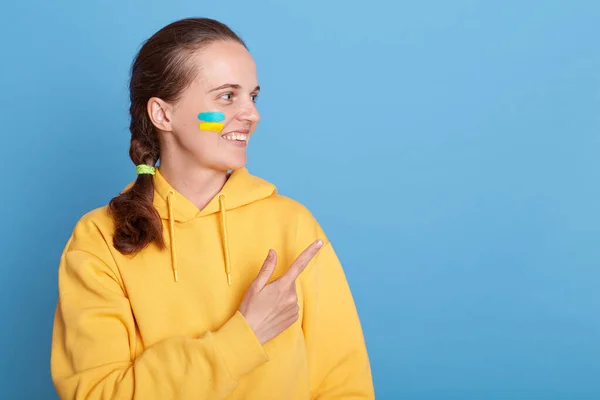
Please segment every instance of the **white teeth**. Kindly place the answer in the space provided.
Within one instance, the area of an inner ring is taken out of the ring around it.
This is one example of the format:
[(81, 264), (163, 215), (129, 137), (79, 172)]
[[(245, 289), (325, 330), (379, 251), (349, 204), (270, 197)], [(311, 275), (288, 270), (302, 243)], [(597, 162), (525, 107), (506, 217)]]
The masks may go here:
[(228, 140), (247, 141), (248, 139), (248, 135), (246, 134), (242, 134), (235, 132), (231, 132), (233, 133), (229, 133), (223, 136), (223, 138)]

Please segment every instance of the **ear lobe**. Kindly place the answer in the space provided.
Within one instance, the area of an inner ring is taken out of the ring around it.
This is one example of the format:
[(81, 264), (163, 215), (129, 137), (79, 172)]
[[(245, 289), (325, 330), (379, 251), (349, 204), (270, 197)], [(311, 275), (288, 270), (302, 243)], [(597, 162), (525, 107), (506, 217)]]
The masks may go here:
[(154, 97), (148, 101), (147, 110), (150, 119), (154, 126), (160, 130), (165, 131), (171, 131), (172, 129), (170, 118), (170, 105), (158, 98)]

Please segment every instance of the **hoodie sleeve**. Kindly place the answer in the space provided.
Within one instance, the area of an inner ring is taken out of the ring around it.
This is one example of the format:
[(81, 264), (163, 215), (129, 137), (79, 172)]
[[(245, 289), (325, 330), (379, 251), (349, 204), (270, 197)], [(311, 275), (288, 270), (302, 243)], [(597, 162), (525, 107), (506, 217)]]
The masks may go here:
[(299, 234), (299, 242), (303, 249), (318, 238), (324, 240), (324, 245), (300, 277), (304, 298), (302, 326), (307, 346), (311, 388), (311, 399), (325, 400), (332, 399), (358, 400), (374, 399), (374, 392), (371, 369), (360, 321), (346, 277), (339, 260), (332, 246), (315, 220), (316, 229)]
[[(105, 243), (96, 243), (94, 248), (82, 248), (71, 240), (61, 259), (59, 270), (59, 297), (55, 317), (51, 353), (51, 375), (58, 394), (61, 399), (204, 399), (224, 399), (235, 389), (240, 377), (267, 361), (267, 354), (239, 311), (218, 330), (193, 337), (173, 337), (152, 345), (141, 352), (134, 348), (139, 339), (133, 314), (121, 281)], [(83, 241), (89, 244), (92, 239), (86, 236)]]

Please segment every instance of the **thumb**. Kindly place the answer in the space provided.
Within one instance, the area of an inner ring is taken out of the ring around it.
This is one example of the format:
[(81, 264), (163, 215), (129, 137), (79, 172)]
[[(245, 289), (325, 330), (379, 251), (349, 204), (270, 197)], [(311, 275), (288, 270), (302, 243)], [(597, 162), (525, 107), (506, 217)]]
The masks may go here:
[(265, 287), (266, 284), (273, 274), (277, 263), (277, 255), (275, 251), (271, 249), (268, 254), (256, 278), (254, 283), (255, 289), (260, 290)]

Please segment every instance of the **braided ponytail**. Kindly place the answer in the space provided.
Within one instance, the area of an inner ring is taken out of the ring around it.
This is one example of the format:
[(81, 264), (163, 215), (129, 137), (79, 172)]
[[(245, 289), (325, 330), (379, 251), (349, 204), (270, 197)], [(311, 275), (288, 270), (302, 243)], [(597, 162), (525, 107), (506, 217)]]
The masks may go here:
[[(108, 207), (115, 223), (115, 232), (113, 240), (114, 247), (123, 254), (129, 254), (139, 251), (155, 240), (160, 248), (164, 248), (161, 219), (157, 211), (153, 206), (154, 190), (153, 176), (148, 174), (140, 174), (131, 188), (111, 200)], [(146, 164), (154, 167), (159, 159), (160, 149), (158, 139), (147, 113), (131, 110), (132, 116), (137, 114), (139, 118), (132, 118), (130, 128), (132, 134), (129, 153), (131, 158), (135, 165)]]

